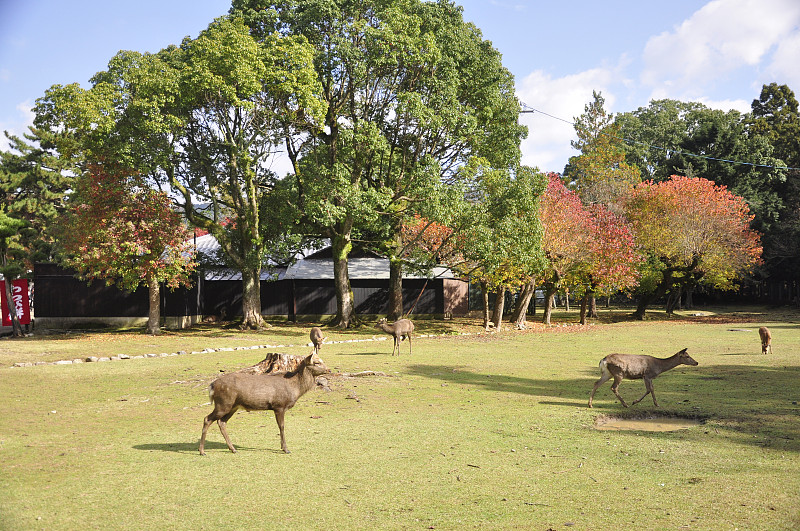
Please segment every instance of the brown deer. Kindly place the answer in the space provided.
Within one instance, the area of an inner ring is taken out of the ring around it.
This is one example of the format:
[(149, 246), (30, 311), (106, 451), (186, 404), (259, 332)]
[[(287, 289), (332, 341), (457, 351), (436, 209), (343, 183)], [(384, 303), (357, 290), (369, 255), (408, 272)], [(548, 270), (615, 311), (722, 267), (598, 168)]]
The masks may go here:
[(400, 319), (396, 321), (391, 325), (387, 324), (387, 318), (382, 318), (377, 322), (377, 327), (394, 338), (394, 342), (392, 354), (393, 356), (396, 349), (399, 356), (400, 352), (400, 341), (407, 338), (409, 342), (409, 354), (412, 354), (411, 335), (414, 329), (414, 325), (413, 322), (407, 319)]
[(243, 408), (248, 411), (255, 410), (273, 410), (280, 431), (281, 449), (286, 453), (290, 453), (285, 441), (284, 428), (284, 418), (286, 411), (294, 406), (298, 399), (315, 385), (316, 376), (330, 372), (322, 360), (312, 352), (301, 363), (295, 371), (280, 374), (248, 374), (239, 372), (227, 374), (212, 382), (209, 389), (209, 394), (215, 409), (205, 418), (199, 448), (200, 455), (205, 455), (204, 447), (207, 431), (210, 425), (216, 421), (230, 451), (236, 453), (227, 432), (226, 424), (239, 408)]
[(601, 360), (599, 366), (601, 373), (601, 377), (594, 385), (589, 400), (589, 408), (593, 407), (592, 403), (595, 392), (603, 383), (613, 377), (614, 381), (610, 388), (625, 408), (629, 406), (618, 392), (618, 388), (623, 379), (643, 379), (646, 387), (646, 392), (640, 399), (633, 401), (631, 405), (637, 404), (649, 394), (652, 394), (654, 405), (659, 407), (653, 389), (652, 380), (660, 374), (681, 364), (697, 366), (698, 362), (688, 355), (686, 348), (670, 357), (664, 359), (646, 355), (610, 354)]
[(766, 327), (759, 327), (759, 333), (761, 341), (762, 350), (762, 354), (772, 353), (771, 340), (772, 338), (770, 330)]
[(323, 334), (322, 330), (318, 327), (313, 327), (310, 332), (310, 338), (314, 348), (314, 353), (318, 354), (320, 349), (323, 342), (326, 338)]

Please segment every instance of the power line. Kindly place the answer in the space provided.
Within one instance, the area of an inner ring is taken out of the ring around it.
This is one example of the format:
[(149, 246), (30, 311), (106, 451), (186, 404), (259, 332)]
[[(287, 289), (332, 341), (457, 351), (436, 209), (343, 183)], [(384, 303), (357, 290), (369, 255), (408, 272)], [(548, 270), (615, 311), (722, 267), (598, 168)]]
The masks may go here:
[[(642, 142), (601, 132), (601, 134), (620, 140), (628, 144), (634, 144), (642, 146), (648, 149), (655, 149), (665, 151), (667, 154), (672, 153), (692, 157), (715, 161), (754, 167), (787, 170), (800, 170), (800, 168), (785, 166), (778, 166), (737, 161), (696, 154), (680, 150), (672, 149)], [(537, 113), (556, 120), (575, 126), (574, 121), (564, 119), (534, 108), (520, 101), (520, 114), (532, 113)]]

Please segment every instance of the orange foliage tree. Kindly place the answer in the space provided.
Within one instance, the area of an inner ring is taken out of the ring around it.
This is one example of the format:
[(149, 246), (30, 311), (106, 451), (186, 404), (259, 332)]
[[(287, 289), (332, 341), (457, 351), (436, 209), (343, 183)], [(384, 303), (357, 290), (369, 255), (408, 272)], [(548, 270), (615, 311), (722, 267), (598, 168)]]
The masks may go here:
[(650, 181), (637, 185), (624, 201), (625, 215), (632, 225), (638, 247), (647, 256), (639, 288), (639, 302), (634, 317), (643, 320), (647, 306), (669, 292), (688, 285), (699, 284), (723, 290), (736, 289), (736, 280), (760, 263), (762, 250), (759, 234), (750, 228), (753, 215), (744, 199), (709, 180), (672, 175), (669, 180), (657, 183)]

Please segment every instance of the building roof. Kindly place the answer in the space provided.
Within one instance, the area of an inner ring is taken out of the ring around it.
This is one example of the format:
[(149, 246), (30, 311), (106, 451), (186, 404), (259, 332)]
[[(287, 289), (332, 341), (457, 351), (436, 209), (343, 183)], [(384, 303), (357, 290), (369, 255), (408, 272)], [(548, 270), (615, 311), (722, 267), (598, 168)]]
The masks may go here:
[[(288, 267), (275, 266), (261, 271), (261, 280), (300, 279), (334, 279), (332, 251), (329, 245), (318, 251), (309, 250), (298, 255), (296, 262)], [(389, 260), (374, 253), (368, 252), (352, 253), (348, 259), (349, 275), (351, 279), (389, 279)], [(212, 234), (195, 237), (195, 242), (198, 251), (209, 257), (214, 257), (216, 252), (219, 248), (219, 244)], [(220, 268), (206, 271), (204, 280), (241, 280), (241, 272), (227, 268)], [(435, 267), (429, 275), (417, 275), (405, 273), (403, 278), (456, 278), (452, 271), (444, 267)]]

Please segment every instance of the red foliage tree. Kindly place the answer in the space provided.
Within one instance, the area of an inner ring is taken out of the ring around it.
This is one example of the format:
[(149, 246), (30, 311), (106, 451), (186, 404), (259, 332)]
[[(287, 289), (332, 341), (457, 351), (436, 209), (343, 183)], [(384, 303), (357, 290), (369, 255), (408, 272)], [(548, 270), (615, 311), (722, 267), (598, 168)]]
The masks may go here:
[(160, 283), (165, 283), (170, 289), (191, 284), (191, 273), (195, 270), (194, 249), (188, 240), (190, 234), (182, 222), (180, 214), (172, 209), (171, 201), (165, 193), (143, 186), (134, 173), (102, 164), (92, 165), (87, 175), (79, 180), (60, 231), (60, 240), (66, 253), (65, 264), (87, 279), (103, 279), (109, 284), (117, 284), (123, 289), (134, 290), (141, 284), (147, 284), (149, 291), (149, 313), (147, 333), (158, 334), (160, 322)]

